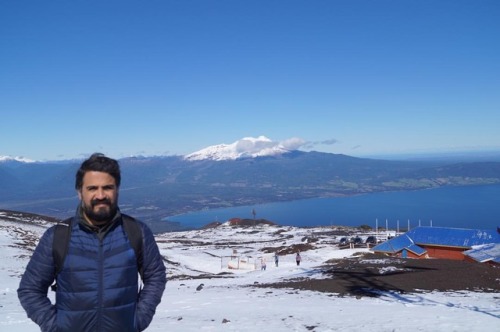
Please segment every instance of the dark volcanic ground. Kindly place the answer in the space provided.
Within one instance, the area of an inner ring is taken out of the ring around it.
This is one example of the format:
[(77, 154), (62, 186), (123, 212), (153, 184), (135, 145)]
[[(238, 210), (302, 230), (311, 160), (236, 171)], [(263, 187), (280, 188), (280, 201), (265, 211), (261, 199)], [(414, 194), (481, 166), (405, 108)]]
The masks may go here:
[(335, 261), (331, 261), (322, 267), (325, 279), (299, 279), (257, 286), (263, 287), (286, 288), (336, 293), (342, 296), (377, 296), (381, 292), (397, 292), (401, 293), (435, 291), (463, 291), (500, 292), (500, 268), (485, 264), (461, 261), (438, 259), (410, 259), (390, 258), (380, 255), (368, 254), (358, 257)]

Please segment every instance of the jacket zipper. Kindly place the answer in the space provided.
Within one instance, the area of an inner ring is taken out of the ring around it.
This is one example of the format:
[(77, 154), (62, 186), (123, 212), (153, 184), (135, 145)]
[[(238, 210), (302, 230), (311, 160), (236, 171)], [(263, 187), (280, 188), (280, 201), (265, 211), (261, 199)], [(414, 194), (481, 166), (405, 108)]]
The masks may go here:
[(98, 269), (98, 281), (99, 285), (98, 290), (98, 308), (97, 327), (97, 331), (101, 331), (102, 320), (103, 302), (103, 292), (104, 294), (103, 287), (104, 289), (103, 282), (103, 274), (104, 276), (103, 269), (104, 264), (103, 259), (103, 240), (99, 234), (96, 234), (97, 237), (99, 241), (99, 245), (98, 260), (99, 264)]

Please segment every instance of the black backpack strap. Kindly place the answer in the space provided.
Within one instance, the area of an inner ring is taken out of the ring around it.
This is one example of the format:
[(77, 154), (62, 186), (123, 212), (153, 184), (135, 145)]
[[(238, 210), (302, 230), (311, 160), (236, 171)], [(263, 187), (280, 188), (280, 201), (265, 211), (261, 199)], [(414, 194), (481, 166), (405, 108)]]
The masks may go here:
[[(55, 278), (59, 274), (63, 266), (66, 255), (68, 250), (71, 230), (71, 223), (72, 217), (65, 220), (56, 224), (54, 230), (52, 250), (53, 255)], [(51, 288), (55, 292), (57, 288), (57, 283), (55, 281)]]
[(144, 281), (143, 274), (144, 270), (143, 269), (143, 241), (142, 230), (138, 222), (133, 218), (127, 215), (122, 214), (123, 226), (126, 233), (136, 256), (138, 270), (141, 277)]
[(69, 244), (71, 229), (71, 222), (72, 218), (70, 218), (58, 223), (55, 227), (53, 242), (53, 257), (54, 261), (55, 275), (57, 276), (61, 270), (66, 256)]

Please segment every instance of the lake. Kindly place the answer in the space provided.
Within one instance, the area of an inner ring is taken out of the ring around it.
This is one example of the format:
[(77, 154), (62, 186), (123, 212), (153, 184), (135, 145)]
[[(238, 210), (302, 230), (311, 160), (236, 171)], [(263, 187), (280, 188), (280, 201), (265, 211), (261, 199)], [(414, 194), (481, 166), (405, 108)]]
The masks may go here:
[(234, 217), (253, 219), (252, 209), (255, 209), (257, 219), (266, 219), (281, 225), (300, 226), (300, 227), (338, 225), (353, 226), (368, 225), (374, 228), (387, 226), (393, 229), (406, 229), (410, 224), (410, 229), (420, 225), (425, 226), (489, 229), (494, 229), (500, 226), (500, 184), (492, 185), (448, 187), (415, 191), (375, 193), (362, 195), (338, 198), (320, 198), (286, 202), (262, 204), (258, 205), (206, 210), (168, 217), (169, 221), (179, 222), (185, 228), (199, 228), (211, 222), (216, 221), (224, 222)]

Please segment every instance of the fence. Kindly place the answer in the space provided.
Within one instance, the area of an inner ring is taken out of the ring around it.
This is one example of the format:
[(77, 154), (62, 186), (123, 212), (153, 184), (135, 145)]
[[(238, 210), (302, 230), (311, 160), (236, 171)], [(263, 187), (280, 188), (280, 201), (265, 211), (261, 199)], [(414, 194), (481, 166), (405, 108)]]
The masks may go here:
[(232, 255), (230, 256), (221, 256), (221, 268), (237, 269), (246, 270), (255, 270), (257, 266), (256, 265), (256, 259), (255, 259), (251, 257)]

